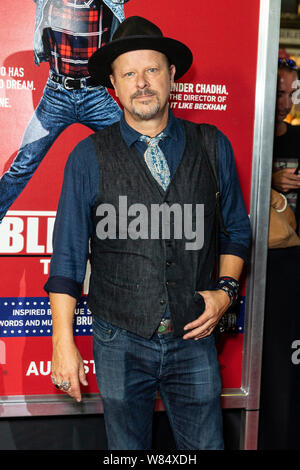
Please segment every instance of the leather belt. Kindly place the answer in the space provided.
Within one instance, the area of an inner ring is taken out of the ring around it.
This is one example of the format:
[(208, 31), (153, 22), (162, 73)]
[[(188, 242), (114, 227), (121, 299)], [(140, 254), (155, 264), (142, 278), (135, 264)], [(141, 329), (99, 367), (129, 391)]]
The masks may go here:
[(157, 329), (156, 328), (156, 333), (162, 334), (169, 333), (174, 331), (171, 319), (169, 318), (165, 318), (161, 320), (159, 325)]
[(78, 89), (84, 88), (90, 86), (96, 86), (96, 84), (92, 78), (93, 77), (85, 77), (76, 79), (71, 77), (58, 75), (51, 71), (50, 70), (49, 76), (51, 80), (62, 85), (65, 89), (69, 90)]

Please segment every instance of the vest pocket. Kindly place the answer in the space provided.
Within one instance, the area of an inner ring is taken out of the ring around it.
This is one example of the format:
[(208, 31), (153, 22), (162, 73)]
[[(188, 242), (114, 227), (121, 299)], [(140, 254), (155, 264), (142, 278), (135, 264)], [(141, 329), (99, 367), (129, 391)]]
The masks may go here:
[(118, 276), (112, 278), (106, 275), (102, 275), (101, 278), (101, 282), (107, 283), (111, 285), (112, 288), (122, 289), (126, 289), (134, 292), (138, 292), (140, 290), (141, 286), (141, 282), (131, 281), (128, 279), (124, 279)]

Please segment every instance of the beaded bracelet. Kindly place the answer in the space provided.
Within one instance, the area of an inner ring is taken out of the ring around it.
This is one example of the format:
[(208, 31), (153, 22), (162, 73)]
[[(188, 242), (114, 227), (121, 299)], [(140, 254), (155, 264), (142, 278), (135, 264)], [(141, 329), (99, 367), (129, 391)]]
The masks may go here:
[(238, 297), (239, 285), (238, 281), (235, 279), (231, 277), (227, 276), (221, 276), (223, 277), (219, 277), (216, 283), (215, 289), (219, 289), (225, 291), (229, 297), (230, 299), (230, 306), (232, 306), (236, 301)]

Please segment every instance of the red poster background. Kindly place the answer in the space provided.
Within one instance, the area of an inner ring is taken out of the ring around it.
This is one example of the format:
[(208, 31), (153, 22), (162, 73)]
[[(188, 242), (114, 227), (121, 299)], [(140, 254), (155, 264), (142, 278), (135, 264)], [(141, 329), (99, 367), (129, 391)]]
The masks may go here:
[[(191, 0), (185, 4), (179, 0), (151, 0), (132, 0), (124, 6), (126, 16), (141, 15), (158, 24), (166, 36), (177, 38), (187, 44), (194, 53), (193, 67), (180, 81), (183, 85), (180, 100), (177, 91), (173, 101), (177, 103), (174, 115), (197, 122), (215, 123), (227, 136), (233, 145), (237, 168), (247, 209), (250, 202), (251, 171), (259, 10), (259, 0), (244, 2), (237, 0), (216, 0), (210, 3), (203, 0)], [(25, 189), (10, 209), (7, 218), (17, 217), (23, 221), (23, 249), (17, 253), (10, 253), (5, 249), (0, 237), (1, 271), (0, 298), (46, 297), (43, 287), (47, 277), (45, 262), (50, 256), (47, 234), (47, 221), (56, 211), (66, 159), (76, 143), (92, 132), (88, 129), (76, 123), (68, 128), (56, 141)], [(35, 3), (31, 0), (14, 0), (12, 10), (2, 2), (0, 8), (0, 41), (2, 46), (0, 52), (0, 126), (2, 135), (0, 161), (0, 174), (7, 170), (16, 154), (27, 124), (42, 94), (49, 68), (47, 63), (43, 63), (38, 67), (34, 65), (32, 45), (35, 15)], [(0, 325), (0, 396), (43, 394), (54, 394), (47, 366), (51, 358), (51, 337), (6, 337)], [(240, 388), (241, 376), (243, 345), (243, 333), (239, 334), (224, 341), (219, 355), (224, 388)], [(224, 109), (195, 109), (201, 84), (225, 86), (226, 93), (206, 93), (206, 96), (223, 96)], [(38, 211), (36, 216), (39, 222), (36, 243), (45, 248), (42, 255), (27, 252), (26, 241), (33, 233), (27, 234), (29, 211)], [(90, 336), (78, 336), (76, 340), (82, 350), (87, 366), (92, 364), (91, 340)], [(12, 89), (12, 79), (34, 83), (34, 89)], [(88, 377), (90, 382), (87, 392), (97, 392), (93, 370), (89, 367)], [(193, 104), (192, 109), (180, 107), (184, 102)], [(23, 77), (18, 76), (23, 69)], [(243, 284), (242, 295), (246, 291)]]

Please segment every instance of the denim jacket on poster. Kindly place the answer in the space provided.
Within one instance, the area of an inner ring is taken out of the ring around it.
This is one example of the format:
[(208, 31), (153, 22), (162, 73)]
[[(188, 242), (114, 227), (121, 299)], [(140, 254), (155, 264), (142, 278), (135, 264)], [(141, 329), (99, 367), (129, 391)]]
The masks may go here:
[[(44, 61), (48, 61), (48, 57), (45, 52), (43, 43), (42, 39), (43, 23), (43, 17), (46, 5), (48, 4), (50, 0), (33, 0), (36, 4), (36, 17), (34, 35), (33, 45), (34, 51), (34, 61), (37, 66)], [(128, 2), (130, 0), (103, 0), (105, 4), (109, 7), (114, 15), (111, 31), (111, 37), (121, 22), (123, 22), (125, 18), (123, 4)]]

